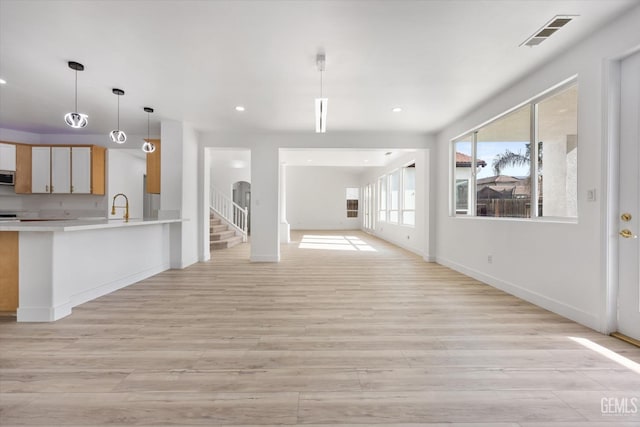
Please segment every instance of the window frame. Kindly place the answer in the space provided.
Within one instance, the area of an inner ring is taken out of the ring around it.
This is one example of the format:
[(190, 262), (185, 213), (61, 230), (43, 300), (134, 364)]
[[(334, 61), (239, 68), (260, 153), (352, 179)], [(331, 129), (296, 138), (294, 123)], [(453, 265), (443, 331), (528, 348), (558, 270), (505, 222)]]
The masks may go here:
[[(399, 216), (401, 211), (401, 200), (402, 178), (402, 173), (401, 168), (396, 168), (387, 174), (388, 179), (387, 180), (387, 198), (388, 196), (387, 205), (387, 221), (391, 224), (401, 224)], [(397, 173), (398, 178), (397, 201), (397, 208), (395, 209), (392, 208), (392, 176)], [(392, 213), (395, 212), (397, 217), (396, 220), (392, 220)]]
[[(387, 187), (388, 183), (388, 175), (383, 175), (377, 179), (377, 184), (376, 186), (378, 190), (377, 205), (376, 213), (378, 222), (388, 222), (388, 191)], [(384, 195), (382, 194), (384, 189)], [(382, 206), (384, 201), (384, 207)]]
[[(450, 168), (449, 181), (449, 216), (457, 218), (482, 218), (494, 220), (519, 221), (549, 221), (577, 223), (579, 216), (579, 209), (575, 217), (561, 216), (539, 216), (538, 201), (539, 185), (537, 177), (539, 172), (538, 165), (539, 148), (538, 143), (533, 141), (538, 141), (538, 104), (574, 86), (579, 87), (578, 76), (575, 75), (524, 102), (513, 107), (485, 122), (452, 138), (449, 144), (449, 164)], [(530, 120), (529, 141), (531, 148), (530, 158), (537, 161), (530, 161), (531, 192), (530, 199), (530, 217), (477, 216), (477, 158), (478, 132), (485, 127), (528, 105), (530, 106)], [(471, 176), (469, 180), (469, 206), (466, 214), (457, 214), (456, 209), (456, 143), (471, 135)]]
[[(417, 174), (415, 164), (415, 160), (412, 160), (400, 168), (400, 186), (399, 217), (399, 224), (408, 227), (415, 227), (416, 218), (415, 216), (417, 200)], [(409, 169), (413, 169), (414, 175), (414, 186), (413, 190), (414, 194), (414, 209), (409, 209), (405, 208), (405, 172)], [(404, 212), (414, 212), (414, 220), (413, 224), (406, 223), (404, 219)]]

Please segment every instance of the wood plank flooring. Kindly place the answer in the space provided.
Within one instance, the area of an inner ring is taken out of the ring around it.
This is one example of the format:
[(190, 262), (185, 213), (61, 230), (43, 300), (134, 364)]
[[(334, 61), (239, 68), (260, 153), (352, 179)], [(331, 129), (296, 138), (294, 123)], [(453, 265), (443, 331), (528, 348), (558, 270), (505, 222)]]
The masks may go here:
[(248, 262), (248, 244), (212, 253), (213, 260), (179, 271), (169, 271), (75, 308), (71, 316), (54, 323), (21, 325), (8, 318), (0, 321), (0, 425), (80, 426), (177, 425), (344, 425), (510, 427), (640, 426), (640, 413), (602, 414), (601, 398), (640, 399), (640, 371), (636, 372), (568, 337), (584, 338), (632, 361), (640, 362), (640, 349), (598, 333), (441, 266), (424, 262), (421, 258), (365, 234), (351, 231), (294, 233), (292, 244), (282, 246), (282, 261), (277, 264), (257, 264)]

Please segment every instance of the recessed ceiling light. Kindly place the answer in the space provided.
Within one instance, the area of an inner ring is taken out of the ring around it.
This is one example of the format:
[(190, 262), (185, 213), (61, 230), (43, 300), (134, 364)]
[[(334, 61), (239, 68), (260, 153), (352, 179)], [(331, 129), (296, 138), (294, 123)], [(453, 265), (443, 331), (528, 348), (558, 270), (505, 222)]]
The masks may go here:
[(237, 106), (236, 105), (235, 110), (239, 112), (243, 112), (245, 111), (245, 107), (243, 106)]
[(362, 160), (366, 163), (370, 161), (367, 159)]
[(1, 78), (0, 79), (0, 84), (1, 84), (3, 85), (7, 83), (6, 80), (5, 80)]
[(310, 159), (308, 159), (307, 162), (312, 162), (312, 160)]
[(397, 113), (402, 112), (402, 108), (400, 107), (394, 107), (392, 110), (392, 112)]

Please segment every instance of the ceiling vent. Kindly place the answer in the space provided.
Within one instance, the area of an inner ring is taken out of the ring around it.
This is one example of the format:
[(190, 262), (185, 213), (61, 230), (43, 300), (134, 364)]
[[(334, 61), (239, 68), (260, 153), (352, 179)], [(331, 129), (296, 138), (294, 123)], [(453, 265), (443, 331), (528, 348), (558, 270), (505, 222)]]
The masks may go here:
[(518, 46), (528, 46), (530, 47), (537, 46), (559, 30), (561, 28), (578, 16), (579, 15), (557, 15), (549, 21), (523, 42)]

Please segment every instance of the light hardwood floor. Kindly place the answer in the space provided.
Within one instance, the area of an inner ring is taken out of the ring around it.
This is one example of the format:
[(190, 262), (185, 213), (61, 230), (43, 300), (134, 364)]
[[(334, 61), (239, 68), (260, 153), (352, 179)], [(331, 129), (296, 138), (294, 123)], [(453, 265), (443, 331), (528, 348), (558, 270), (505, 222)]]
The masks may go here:
[(75, 308), (71, 316), (50, 324), (19, 324), (5, 318), (0, 324), (0, 425), (263, 425), (274, 424), (335, 425), (339, 424), (406, 426), (426, 425), (514, 427), (640, 426), (640, 414), (602, 415), (601, 398), (640, 398), (640, 374), (569, 338), (584, 338), (632, 361), (640, 362), (640, 349), (598, 333), (462, 275), (359, 232), (309, 232), (293, 234), (294, 243), (282, 247), (282, 261), (277, 264), (248, 263), (248, 245), (212, 253), (213, 259), (181, 271), (169, 271)]

